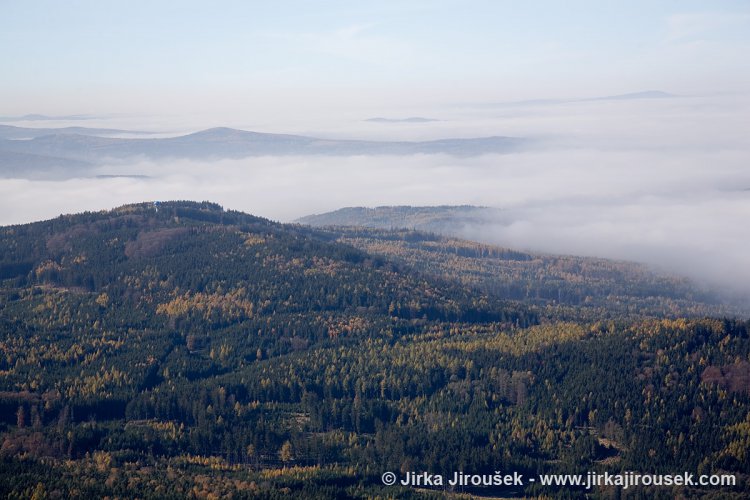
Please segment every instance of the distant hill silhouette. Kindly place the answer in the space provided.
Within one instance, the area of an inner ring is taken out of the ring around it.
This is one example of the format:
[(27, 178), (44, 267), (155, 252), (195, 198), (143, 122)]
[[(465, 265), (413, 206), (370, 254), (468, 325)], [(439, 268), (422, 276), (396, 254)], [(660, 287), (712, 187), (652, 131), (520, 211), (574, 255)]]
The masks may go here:
[[(453, 138), (425, 141), (378, 141), (326, 139), (295, 135), (252, 132), (222, 127), (205, 130), (183, 136), (163, 138), (115, 138), (106, 136), (126, 132), (109, 129), (88, 129), (75, 127), (58, 129), (37, 129), (3, 126), (0, 130), (0, 154), (12, 153), (33, 155), (100, 164), (113, 159), (118, 160), (134, 158), (165, 159), (203, 159), (240, 158), (257, 156), (308, 155), (326, 155), (333, 156), (446, 154), (460, 157), (508, 153), (519, 150), (527, 141), (521, 138), (498, 136), (471, 138)], [(35, 170), (43, 170), (46, 163), (40, 162), (29, 167)], [(0, 176), (7, 175), (0, 164)]]

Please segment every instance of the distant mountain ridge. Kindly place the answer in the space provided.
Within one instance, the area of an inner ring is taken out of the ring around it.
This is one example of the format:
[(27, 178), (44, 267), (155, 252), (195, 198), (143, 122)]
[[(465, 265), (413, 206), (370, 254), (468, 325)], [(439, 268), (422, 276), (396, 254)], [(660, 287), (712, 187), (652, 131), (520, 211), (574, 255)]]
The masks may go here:
[(85, 173), (94, 167), (91, 163), (83, 161), (35, 154), (0, 150), (0, 176), (36, 179), (40, 178), (51, 179), (59, 179), (73, 177)]
[[(167, 158), (184, 159), (204, 159), (241, 158), (258, 156), (321, 155), (337, 156), (443, 154), (461, 157), (515, 152), (528, 141), (517, 137), (495, 136), (472, 138), (453, 138), (424, 141), (378, 141), (326, 139), (296, 135), (253, 132), (223, 127), (214, 128), (176, 137), (160, 138), (118, 138), (101, 136), (109, 134), (125, 132), (104, 129), (90, 130), (83, 128), (45, 129), (43, 134), (34, 129), (4, 126), (0, 131), (0, 158), (7, 153), (34, 155), (97, 164), (113, 160), (124, 160), (136, 158), (163, 159)], [(43, 170), (49, 161), (28, 167), (37, 170)], [(8, 176), (8, 172), (0, 164), (0, 176)], [(27, 138), (27, 140), (11, 140), (15, 138)]]
[(299, 218), (294, 222), (315, 226), (356, 226), (370, 228), (389, 229), (400, 228), (431, 232), (451, 236), (462, 236), (461, 228), (467, 225), (475, 225), (493, 221), (501, 220), (504, 215), (500, 209), (489, 207), (466, 205), (456, 206), (444, 205), (442, 206), (381, 206), (373, 208), (361, 207), (347, 207), (326, 213), (310, 215)]
[(75, 134), (79, 135), (99, 137), (102, 136), (110, 136), (128, 134), (149, 135), (153, 132), (136, 131), (117, 129), (82, 127), (74, 127), (50, 128), (22, 127), (0, 124), (0, 139), (17, 140), (24, 140), (51, 135), (64, 134), (71, 135)]

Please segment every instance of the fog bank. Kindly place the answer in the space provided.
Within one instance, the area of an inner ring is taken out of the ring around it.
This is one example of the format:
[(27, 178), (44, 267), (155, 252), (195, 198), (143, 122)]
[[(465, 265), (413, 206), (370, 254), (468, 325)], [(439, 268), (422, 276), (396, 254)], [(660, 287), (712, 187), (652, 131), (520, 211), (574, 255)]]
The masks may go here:
[[(441, 155), (324, 157), (259, 157), (240, 160), (196, 161), (137, 161), (101, 166), (96, 175), (145, 175), (149, 178), (81, 178), (55, 182), (23, 179), (0, 179), (0, 224), (28, 222), (84, 210), (99, 210), (137, 201), (176, 199), (211, 200), (226, 207), (282, 221), (348, 206), (469, 204), (502, 208), (502, 219), (466, 229), (466, 236), (516, 248), (637, 260), (712, 282), (747, 290), (750, 276), (750, 231), (747, 224), (750, 214), (750, 150), (743, 125), (748, 115), (748, 99), (740, 95), (624, 102), (591, 102), (508, 107), (478, 106), (417, 110), (411, 114), (438, 117), (440, 121), (425, 123), (379, 123), (322, 119), (318, 135), (343, 138), (418, 140), (452, 137), (507, 135), (535, 139), (537, 146), (525, 152), (464, 158)], [(290, 132), (310, 132), (300, 125)]]

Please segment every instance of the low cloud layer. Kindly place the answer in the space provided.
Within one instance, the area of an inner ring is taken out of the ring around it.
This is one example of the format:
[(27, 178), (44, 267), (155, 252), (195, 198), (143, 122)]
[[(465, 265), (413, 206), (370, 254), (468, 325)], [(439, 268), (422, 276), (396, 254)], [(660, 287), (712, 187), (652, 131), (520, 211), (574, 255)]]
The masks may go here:
[[(665, 269), (745, 291), (750, 290), (750, 230), (746, 229), (750, 214), (750, 151), (741, 126), (747, 114), (748, 100), (738, 95), (706, 98), (682, 98), (643, 102), (596, 102), (517, 108), (451, 108), (432, 110), (430, 116), (441, 116), (441, 122), (414, 124), (359, 124), (348, 133), (366, 139), (419, 139), (500, 135), (513, 135), (539, 139), (538, 148), (520, 153), (463, 158), (444, 155), (328, 157), (265, 157), (210, 162), (176, 161), (158, 162), (145, 161), (101, 167), (96, 174), (145, 175), (149, 178), (85, 178), (54, 182), (19, 179), (0, 179), (0, 224), (27, 222), (84, 210), (98, 210), (145, 200), (187, 199), (216, 201), (224, 206), (283, 221), (347, 206), (473, 204), (503, 208), (503, 217), (466, 230), (467, 237), (530, 250), (600, 256), (646, 262)], [(322, 125), (323, 134), (333, 135), (344, 126), (333, 121)]]

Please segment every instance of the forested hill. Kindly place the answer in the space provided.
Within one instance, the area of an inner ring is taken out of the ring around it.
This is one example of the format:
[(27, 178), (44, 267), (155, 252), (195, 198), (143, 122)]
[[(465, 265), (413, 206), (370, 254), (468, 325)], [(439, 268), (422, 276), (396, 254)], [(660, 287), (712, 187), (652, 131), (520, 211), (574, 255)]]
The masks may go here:
[[(380, 229), (372, 227), (330, 226), (322, 229), (342, 242), (432, 275), (458, 282), (493, 296), (537, 306), (549, 316), (556, 318), (594, 319), (652, 316), (661, 317), (706, 316), (750, 317), (750, 308), (746, 302), (683, 277), (657, 272), (642, 264), (598, 258), (547, 254), (516, 250), (412, 229)], [(435, 207), (439, 213), (446, 214), (442, 207)]]
[(328, 226), (340, 226), (385, 229), (409, 229), (435, 233), (452, 236), (461, 236), (465, 227), (470, 226), (475, 227), (492, 221), (496, 222), (503, 219), (503, 212), (496, 208), (467, 205), (453, 206), (382, 206), (374, 208), (362, 207), (348, 207), (325, 213), (309, 215), (298, 219), (294, 222), (315, 227)]
[[(496, 470), (523, 474), (637, 471), (655, 473), (732, 473), (738, 485), (727, 488), (638, 488), (627, 491), (636, 498), (699, 497), (746, 498), (750, 488), (750, 340), (747, 322), (720, 318), (649, 318), (636, 314), (613, 314), (601, 320), (574, 312), (582, 307), (570, 301), (562, 312), (545, 305), (505, 299), (450, 271), (451, 261), (440, 260), (441, 247), (398, 245), (379, 251), (375, 235), (326, 232), (268, 221), (208, 203), (169, 202), (129, 205), (111, 211), (64, 216), (44, 222), (0, 228), (0, 498), (436, 498), (453, 492), (382, 485), (383, 472), (425, 471), (449, 476), (455, 471), (493, 475)], [(505, 498), (534, 496), (611, 498), (612, 489), (547, 487), (527, 482), (523, 487), (467, 488), (462, 491)], [(463, 262), (481, 278), (493, 273), (481, 263)], [(520, 253), (495, 256), (524, 260)], [(379, 256), (346, 243), (377, 250)]]
[(506, 320), (526, 324), (535, 316), (508, 304), (493, 303), (458, 285), (430, 280), (352, 247), (331, 241), (329, 236), (305, 228), (283, 225), (242, 213), (227, 211), (212, 203), (168, 202), (124, 206), (113, 211), (66, 216), (48, 221), (0, 229), (0, 279), (10, 280), (18, 290), (29, 289), (37, 293), (74, 295), (85, 301), (93, 294), (107, 295), (107, 303), (113, 310), (126, 306), (129, 312), (149, 323), (154, 313), (164, 313), (178, 323), (196, 315), (196, 309), (219, 323), (226, 322), (227, 307), (232, 318), (251, 318), (268, 312), (287, 313), (344, 312), (412, 319), (471, 320)]

